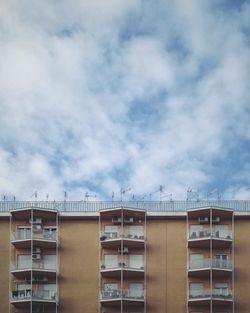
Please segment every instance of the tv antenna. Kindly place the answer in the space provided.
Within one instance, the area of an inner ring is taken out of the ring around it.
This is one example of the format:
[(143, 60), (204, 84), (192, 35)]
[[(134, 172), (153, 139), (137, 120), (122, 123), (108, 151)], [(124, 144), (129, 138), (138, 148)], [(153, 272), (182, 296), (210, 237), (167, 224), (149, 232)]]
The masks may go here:
[(218, 188), (216, 188), (211, 191), (207, 193), (207, 199), (211, 198), (214, 194), (217, 194), (217, 200), (219, 201), (221, 198), (221, 196), (219, 192)]
[(192, 200), (196, 195), (196, 200), (199, 201), (199, 189), (195, 190), (191, 189), (193, 188), (188, 187), (187, 192), (187, 196), (186, 201)]
[(123, 201), (123, 197), (125, 194), (126, 193), (132, 189), (130, 188), (122, 188), (120, 189), (121, 201)]
[(113, 202), (115, 197), (115, 193), (113, 191), (112, 193), (112, 197), (111, 195), (112, 201)]
[(96, 198), (96, 195), (92, 194), (89, 194), (87, 191), (85, 194), (85, 201), (88, 201), (90, 197), (91, 198)]
[(31, 198), (35, 197), (35, 201), (37, 201), (38, 194), (36, 190), (31, 196), (30, 198)]
[(67, 196), (67, 192), (65, 190), (64, 192), (64, 200), (66, 203)]
[(173, 194), (171, 193), (169, 194), (163, 195), (162, 194), (161, 199), (168, 197), (170, 197), (170, 199), (168, 200), (172, 201), (173, 199), (172, 198)]

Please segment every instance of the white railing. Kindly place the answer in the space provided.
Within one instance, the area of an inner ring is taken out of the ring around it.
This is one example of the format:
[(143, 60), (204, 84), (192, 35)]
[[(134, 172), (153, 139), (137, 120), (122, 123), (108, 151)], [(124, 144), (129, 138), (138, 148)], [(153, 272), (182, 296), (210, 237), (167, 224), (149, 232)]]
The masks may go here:
[(144, 266), (143, 264), (136, 266), (132, 266), (127, 262), (119, 262), (116, 264), (108, 264), (104, 262), (102, 262), (101, 266), (101, 270), (112, 270), (121, 269), (134, 270), (138, 270), (142, 271), (144, 270)]
[(119, 239), (123, 238), (124, 239), (141, 240), (143, 241), (146, 238), (142, 235), (136, 234), (121, 234), (118, 232), (103, 232), (100, 237), (101, 242), (102, 241), (115, 239)]
[(232, 298), (232, 291), (226, 288), (219, 288), (217, 289), (212, 289), (214, 290), (209, 289), (205, 289), (197, 290), (190, 292), (189, 293), (189, 300), (198, 299), (205, 299), (210, 298), (208, 299), (214, 298), (218, 298), (227, 300), (227, 299), (231, 300)]
[(230, 260), (221, 260), (213, 258), (214, 259), (209, 258), (205, 258), (207, 259), (191, 261), (189, 264), (189, 268), (190, 270), (197, 269), (207, 268), (222, 269), (232, 269), (232, 261)]
[(144, 290), (128, 289), (123, 289), (107, 290), (103, 290), (102, 288), (100, 295), (101, 300), (114, 300), (118, 299), (137, 300), (144, 300)]
[(12, 271), (19, 270), (27, 270), (34, 269), (51, 270), (56, 270), (57, 268), (56, 264), (50, 264), (47, 262), (42, 261), (44, 260), (38, 260), (31, 262), (32, 261), (27, 261), (26, 264), (20, 264), (12, 263), (11, 265), (11, 269)]
[(57, 233), (49, 233), (41, 231), (42, 232), (26, 232), (18, 231), (18, 230), (12, 233), (12, 240), (22, 240), (39, 239), (51, 240), (53, 241), (57, 240)]
[(217, 230), (219, 229), (214, 230), (213, 228), (212, 232), (212, 236), (209, 228), (204, 228), (204, 229), (196, 231), (193, 231), (189, 232), (189, 239), (198, 239), (209, 238), (211, 237), (217, 239), (215, 238), (222, 239), (232, 239), (232, 233), (228, 231), (228, 232)]
[(11, 300), (14, 301), (32, 300), (57, 301), (57, 295), (56, 291), (44, 290), (37, 290), (25, 289), (27, 290), (12, 291), (11, 296)]

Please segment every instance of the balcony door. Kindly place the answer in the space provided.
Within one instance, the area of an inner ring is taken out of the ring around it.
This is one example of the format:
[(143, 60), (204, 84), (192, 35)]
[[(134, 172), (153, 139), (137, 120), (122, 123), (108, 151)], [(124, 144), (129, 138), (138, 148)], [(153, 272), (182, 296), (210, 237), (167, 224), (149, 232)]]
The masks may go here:
[(117, 238), (118, 236), (118, 226), (114, 225), (105, 225), (104, 227), (104, 231), (105, 233), (108, 237), (109, 238)]
[(144, 266), (143, 263), (143, 255), (141, 254), (130, 254), (128, 257), (128, 267), (131, 268), (139, 269), (143, 267)]
[(128, 228), (128, 234), (133, 237), (142, 237), (144, 234), (144, 230), (143, 226), (139, 225), (130, 225)]
[(202, 254), (190, 254), (189, 257), (189, 268), (192, 269), (199, 269), (204, 267), (205, 266), (204, 263), (204, 255)]
[(141, 298), (143, 295), (143, 284), (141, 283), (130, 283), (129, 286), (129, 296), (137, 298)]
[(57, 264), (56, 263), (56, 255), (43, 255), (43, 265), (45, 269), (56, 269)]
[(31, 237), (31, 227), (29, 226), (18, 226), (18, 239), (30, 239)]
[(190, 297), (195, 297), (202, 296), (204, 292), (204, 288), (203, 283), (190, 283), (189, 288), (189, 293)]
[(104, 262), (105, 268), (109, 269), (110, 268), (117, 268), (118, 266), (118, 255), (105, 254), (104, 257)]
[(25, 255), (18, 255), (17, 258), (17, 268), (20, 269), (24, 269), (31, 268), (31, 255), (27, 255), (29, 254)]
[(218, 254), (220, 255), (215, 255), (215, 266), (219, 268), (227, 268), (228, 266), (228, 255), (222, 254)]
[(220, 296), (228, 296), (229, 294), (228, 283), (224, 282), (222, 283), (215, 283), (215, 291), (214, 289), (215, 295)]

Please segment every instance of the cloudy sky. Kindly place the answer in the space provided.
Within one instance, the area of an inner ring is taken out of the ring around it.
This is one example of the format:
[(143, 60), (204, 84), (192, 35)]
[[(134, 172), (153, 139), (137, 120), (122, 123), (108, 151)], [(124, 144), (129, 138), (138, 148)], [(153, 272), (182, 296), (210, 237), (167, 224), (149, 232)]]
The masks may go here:
[(36, 190), (39, 199), (45, 199), (47, 193), (50, 200), (62, 200), (66, 190), (68, 199), (81, 200), (87, 192), (98, 197), (94, 199), (111, 199), (112, 191), (118, 200), (120, 189), (132, 188), (124, 195), (129, 200), (134, 194), (136, 199), (147, 198), (157, 199), (160, 186), (164, 186), (162, 195), (172, 194), (172, 199), (185, 199), (187, 190), (199, 191), (201, 198), (206, 198), (208, 192), (212, 192), (211, 197), (220, 196), (225, 199), (250, 199), (250, 1), (236, 0), (53, 0), (20, 0), (1, 0), (0, 8), (0, 195), (29, 201)]

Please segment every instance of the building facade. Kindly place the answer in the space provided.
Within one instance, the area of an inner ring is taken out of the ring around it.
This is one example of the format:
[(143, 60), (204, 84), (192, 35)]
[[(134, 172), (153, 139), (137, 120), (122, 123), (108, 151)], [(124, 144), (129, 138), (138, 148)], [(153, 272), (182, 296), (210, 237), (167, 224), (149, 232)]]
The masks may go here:
[(50, 313), (84, 313), (156, 313), (248, 313), (250, 305), (250, 266), (250, 203), (228, 202), (226, 207), (221, 203), (205, 203), (187, 204), (184, 209), (182, 204), (167, 203), (163, 204), (152, 202), (150, 209), (137, 203), (126, 203), (93, 209), (93, 204), (85, 204), (84, 208), (72, 203), (62, 207), (46, 203), (18, 204), (1, 207), (0, 218), (0, 312), (19, 313), (45, 312)]

